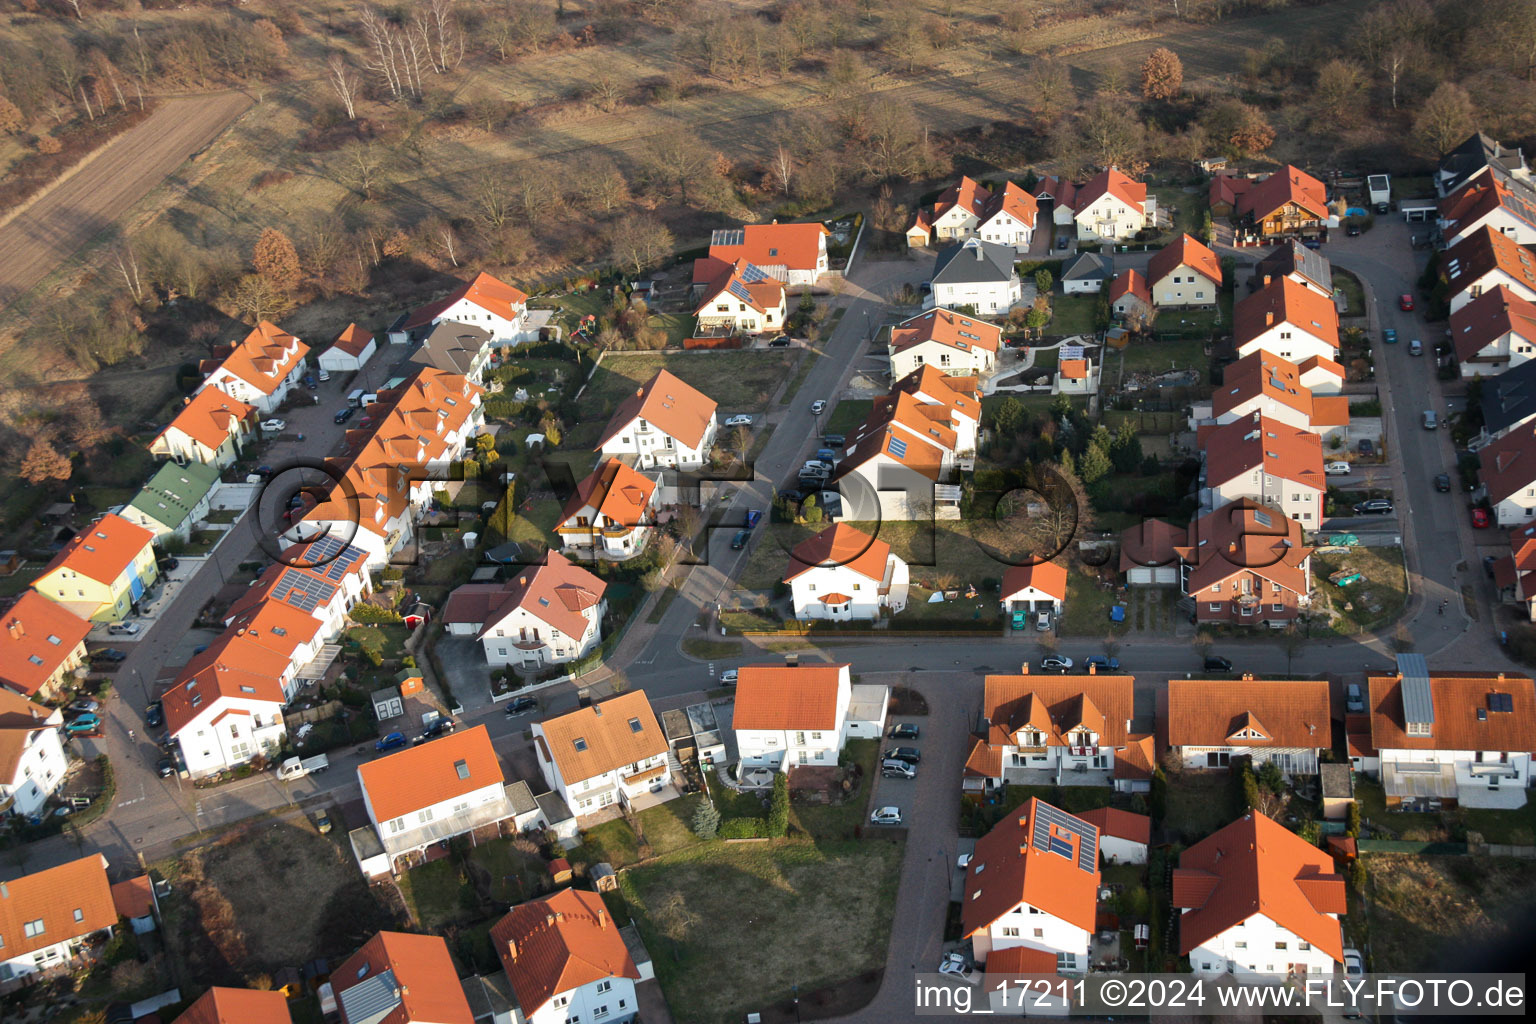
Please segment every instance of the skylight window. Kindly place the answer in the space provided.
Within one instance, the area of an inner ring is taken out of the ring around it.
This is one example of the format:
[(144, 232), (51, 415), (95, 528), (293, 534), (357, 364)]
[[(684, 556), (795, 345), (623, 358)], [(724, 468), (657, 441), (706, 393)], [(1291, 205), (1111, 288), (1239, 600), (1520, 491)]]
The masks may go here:
[(638, 717), (634, 717), (629, 720), (629, 725), (633, 733), (638, 733), (642, 732), (643, 728), (642, 724)]
[(588, 748), (587, 742), (584, 737), (579, 737), (574, 740), (573, 745), (578, 752), (585, 752)]
[(461, 759), (455, 762), (454, 766), (459, 779), (466, 780), (470, 778), (470, 771), (466, 760)]
[(1049, 851), (1059, 855), (1072, 861), (1074, 855), (1074, 851), (1071, 843), (1067, 840), (1053, 834), (1049, 839)]

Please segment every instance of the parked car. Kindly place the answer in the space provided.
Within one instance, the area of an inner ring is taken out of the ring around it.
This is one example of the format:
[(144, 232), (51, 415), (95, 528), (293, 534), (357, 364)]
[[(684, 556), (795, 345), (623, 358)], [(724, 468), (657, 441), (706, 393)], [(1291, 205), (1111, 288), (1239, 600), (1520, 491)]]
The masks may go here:
[(1385, 515), (1393, 513), (1394, 507), (1390, 500), (1377, 498), (1358, 503), (1351, 508), (1356, 515)]
[(1325, 464), (1325, 473), (1328, 475), (1347, 475), (1352, 471), (1351, 466), (1348, 462), (1336, 461)]
[(805, 492), (795, 488), (782, 488), (777, 491), (777, 496), (786, 502), (798, 503), (804, 500)]
[(752, 416), (745, 414), (739, 414), (728, 418), (725, 422), (725, 426), (729, 427), (746, 426), (751, 426), (753, 422)]
[(846, 438), (844, 434), (825, 434), (822, 439), (823, 444), (829, 448), (834, 450), (845, 446)]
[(338, 411), (333, 418), (336, 424), (344, 424), (355, 414), (356, 410), (353, 406), (348, 406)]
[(956, 867), (960, 870), (966, 870), (971, 862), (973, 857), (973, 853), (960, 854), (957, 858)]
[(309, 374), (304, 377), (304, 383), (307, 388), (313, 390), (318, 389), (318, 382), (314, 374)]
[(121, 662), (126, 660), (127, 654), (119, 649), (111, 648), (94, 651), (91, 656), (93, 660), (102, 660), (110, 662)]
[(538, 710), (538, 702), (534, 697), (526, 696), (514, 699), (505, 710), (505, 714), (509, 717), (518, 717)]
[(1438, 416), (1434, 410), (1424, 410), (1421, 419), (1424, 430), (1434, 430), (1438, 428)]
[(920, 750), (914, 747), (896, 747), (885, 752), (884, 758), (892, 760), (896, 760), (915, 765), (921, 762)]
[(1409, 294), (1401, 294), (1399, 300), (1399, 306), (1401, 311), (1410, 312), (1414, 310), (1415, 304), (1413, 296)]
[(1434, 481), (1434, 486), (1437, 491), (1444, 493), (1448, 493), (1451, 489), (1451, 476), (1446, 473), (1436, 474)]
[(956, 976), (966, 979), (970, 978), (974, 970), (973, 965), (964, 956), (957, 952), (952, 952), (945, 955), (939, 964), (939, 973)]
[(1057, 244), (1056, 248), (1059, 250), (1067, 250), (1070, 244), (1068, 236), (1063, 235), (1057, 239)]
[(175, 763), (170, 757), (164, 757), (158, 760), (156, 767), (157, 775), (161, 778), (167, 778), (177, 773)]
[(737, 531), (732, 538), (731, 545), (732, 550), (739, 550), (744, 548), (751, 536), (750, 531), (743, 529)]
[(1120, 667), (1119, 658), (1102, 655), (1093, 655), (1085, 658), (1083, 664), (1085, 668), (1092, 666), (1098, 671), (1118, 671)]
[(768, 346), (777, 348), (788, 347), (791, 345), (791, 339), (786, 335), (779, 335), (769, 341)]
[(825, 411), (828, 403), (824, 400), (814, 400), (810, 410), (813, 415), (819, 415)]
[(1074, 663), (1070, 657), (1059, 655), (1049, 655), (1042, 658), (1040, 664), (1041, 670), (1066, 672), (1072, 668)]
[(1409, 356), (1422, 356), (1423, 352), (1423, 346), (1420, 339), (1415, 338), (1410, 340), (1408, 347)]
[(66, 708), (66, 712), (72, 714), (84, 714), (97, 712), (100, 708), (99, 702), (88, 698), (82, 698), (72, 701)]
[(1203, 665), (1205, 671), (1228, 673), (1232, 671), (1232, 662), (1224, 656), (1208, 655), (1204, 659)]
[(816, 452), (814, 457), (816, 460), (828, 465), (835, 465), (836, 459), (836, 453), (830, 448), (821, 448)]
[(1358, 451), (1361, 455), (1368, 456), (1373, 456), (1375, 452), (1374, 444), (1370, 438), (1362, 438), (1358, 443)]
[(1392, 328), (1387, 328), (1383, 330), (1383, 341), (1387, 344), (1396, 344), (1398, 341), (1397, 331)]
[(883, 825), (900, 825), (902, 821), (902, 816), (899, 808), (892, 806), (886, 806), (876, 809), (871, 815), (870, 820), (872, 824)]
[(1364, 970), (1363, 956), (1357, 949), (1347, 948), (1343, 950), (1343, 964), (1346, 975), (1364, 975)]
[(322, 367), (318, 372), (318, 378), (321, 383), (326, 382), (330, 380), (330, 374), (328, 370)]
[(1022, 630), (1027, 627), (1028, 613), (1021, 610), (1012, 612), (1011, 617), (1011, 628), (1015, 630)]
[(744, 528), (749, 530), (754, 528), (761, 520), (763, 513), (761, 509), (750, 509), (746, 511), (744, 518)]
[(261, 422), (261, 428), (265, 431), (275, 433), (279, 433), (285, 430), (287, 425), (285, 420), (278, 418), (272, 418)]
[(892, 726), (889, 735), (891, 739), (908, 739), (915, 740), (919, 738), (920, 732), (919, 726), (913, 723), (900, 723)]
[(109, 635), (126, 635), (133, 636), (138, 635), (141, 631), (141, 627), (138, 623), (132, 622), (120, 622), (109, 625), (108, 631)]
[(384, 752), (396, 750), (407, 746), (408, 741), (402, 732), (393, 732), (376, 741), (375, 748), (377, 752)]
[(1037, 631), (1046, 632), (1052, 628), (1051, 612), (1047, 611), (1042, 611), (1037, 613), (1036, 624)]
[(73, 735), (94, 732), (101, 728), (102, 722), (98, 715), (92, 714), (82, 714), (66, 723), (64, 727), (66, 733)]
[(916, 777), (916, 768), (907, 762), (892, 758), (887, 758), (882, 761), (881, 768), (881, 775), (885, 778), (891, 778), (912, 779)]
[(722, 685), (733, 686), (737, 684), (739, 676), (739, 670), (735, 669), (730, 669), (722, 672), (720, 676), (720, 681)]
[(1347, 712), (1355, 713), (1364, 712), (1365, 708), (1365, 702), (1360, 683), (1349, 683), (1346, 688), (1346, 708)]
[(1485, 573), (1488, 578), (1493, 578), (1495, 574), (1494, 568), (1499, 560), (1497, 556), (1489, 555), (1483, 557), (1482, 562)]
[(1491, 527), (1492, 523), (1490, 515), (1486, 509), (1479, 507), (1475, 507), (1471, 509), (1471, 520), (1473, 528), (1478, 529), (1486, 529)]

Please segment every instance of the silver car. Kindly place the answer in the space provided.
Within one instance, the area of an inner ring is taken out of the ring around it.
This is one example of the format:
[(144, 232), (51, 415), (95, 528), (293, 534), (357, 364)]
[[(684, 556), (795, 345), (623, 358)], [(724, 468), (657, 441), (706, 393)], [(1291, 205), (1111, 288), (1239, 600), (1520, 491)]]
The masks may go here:
[(887, 806), (876, 809), (871, 815), (870, 820), (872, 824), (883, 825), (900, 825), (902, 821), (902, 816), (899, 808), (895, 806)]

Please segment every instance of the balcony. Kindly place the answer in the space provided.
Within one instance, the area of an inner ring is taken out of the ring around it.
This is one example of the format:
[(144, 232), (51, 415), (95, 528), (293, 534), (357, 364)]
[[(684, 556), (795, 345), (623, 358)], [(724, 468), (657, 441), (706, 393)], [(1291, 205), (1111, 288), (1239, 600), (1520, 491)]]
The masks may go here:
[(1518, 770), (1511, 763), (1491, 762), (1474, 762), (1467, 765), (1468, 773), (1474, 778), (1497, 777), (1513, 778), (1518, 777)]
[(1100, 748), (1097, 744), (1090, 746), (1073, 746), (1068, 748), (1070, 755), (1076, 757), (1089, 757), (1096, 756), (1100, 753)]

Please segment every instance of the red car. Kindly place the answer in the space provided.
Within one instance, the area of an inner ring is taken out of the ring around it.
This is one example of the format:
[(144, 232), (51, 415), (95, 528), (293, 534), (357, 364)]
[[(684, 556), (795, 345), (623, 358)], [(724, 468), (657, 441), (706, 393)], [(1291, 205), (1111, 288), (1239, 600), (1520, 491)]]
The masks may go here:
[(1404, 294), (1400, 296), (1399, 303), (1401, 311), (1413, 311), (1414, 307), (1414, 300), (1412, 296), (1408, 294)]
[(1471, 511), (1472, 526), (1476, 529), (1486, 529), (1491, 526), (1491, 522), (1489, 514), (1487, 510), (1480, 507), (1473, 507)]

